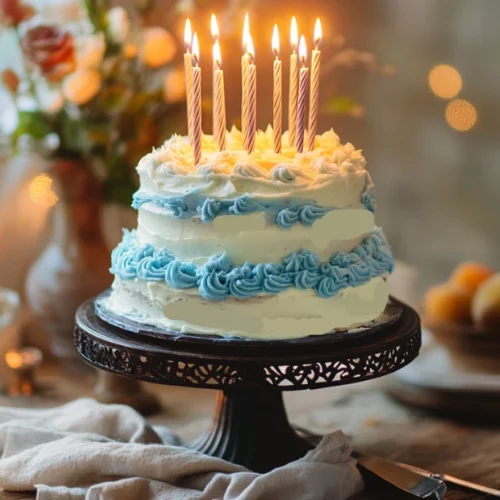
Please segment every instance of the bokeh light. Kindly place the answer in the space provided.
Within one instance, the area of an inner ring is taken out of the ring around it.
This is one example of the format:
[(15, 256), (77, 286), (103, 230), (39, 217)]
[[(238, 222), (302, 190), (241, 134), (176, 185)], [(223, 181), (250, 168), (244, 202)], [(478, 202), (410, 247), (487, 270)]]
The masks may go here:
[(22, 356), (20, 352), (13, 350), (9, 350), (5, 355), (5, 359), (7, 366), (11, 368), (12, 369), (19, 369), (23, 364), (23, 360)]
[(449, 125), (456, 130), (464, 132), (473, 128), (477, 120), (477, 112), (475, 107), (469, 102), (465, 100), (454, 100), (449, 103), (446, 108), (445, 115), (446, 120)]
[(48, 175), (44, 173), (36, 176), (31, 181), (29, 185), (29, 198), (35, 203), (44, 207), (52, 207), (57, 203), (58, 197), (53, 189), (53, 179)]
[(444, 99), (451, 99), (458, 95), (462, 88), (462, 79), (460, 74), (454, 67), (447, 65), (438, 65), (431, 70), (429, 74), (429, 85), (433, 93), (437, 96)]

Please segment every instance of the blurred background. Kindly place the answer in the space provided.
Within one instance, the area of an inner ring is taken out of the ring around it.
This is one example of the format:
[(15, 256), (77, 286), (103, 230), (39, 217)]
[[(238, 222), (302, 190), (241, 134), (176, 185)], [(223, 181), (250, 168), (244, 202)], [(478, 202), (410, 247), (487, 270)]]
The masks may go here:
[[(246, 11), (256, 49), (258, 128), (265, 128), (272, 118), (272, 67), (271, 36), (274, 23), (280, 28), (285, 97), (288, 93), (290, 19), (294, 14), (311, 50), (315, 19), (320, 17), (323, 28), (319, 131), (333, 128), (343, 141), (363, 150), (377, 190), (377, 223), (383, 227), (397, 259), (396, 273), (391, 278), (392, 294), (418, 307), (423, 303), (425, 332), (423, 353), (399, 381), (400, 391), (393, 394), (403, 402), (476, 418), (487, 416), (497, 423), (500, 413), (499, 382), (500, 335), (500, 119), (500, 0), (0, 0), (0, 394), (44, 396), (23, 400), (26, 406), (49, 405), (91, 394), (101, 401), (126, 403), (146, 414), (166, 406), (172, 426), (206, 418), (214, 404), (214, 391), (199, 390), (195, 395), (169, 386), (158, 401), (159, 387), (143, 392), (138, 381), (85, 367), (72, 344), (76, 310), (83, 302), (111, 286), (110, 253), (121, 238), (123, 229), (137, 226), (137, 213), (129, 206), (138, 182), (135, 168), (140, 158), (175, 133), (187, 133), (186, 118), (183, 33), (187, 17), (200, 37), (203, 92), (203, 132), (212, 133), (210, 15), (217, 14), (225, 80), (228, 126), (240, 124), (242, 29)], [(415, 427), (414, 413), (390, 404), (387, 397), (366, 384), (366, 393), (357, 399), (352, 392), (305, 391), (287, 395), (287, 403), (304, 417), (296, 423), (324, 434), (341, 427), (352, 437), (365, 430), (388, 448), (373, 448), (374, 453), (478, 481), (471, 460), (478, 460), (478, 470), (499, 462), (496, 429), (467, 436), (463, 427)], [(388, 355), (372, 360), (375, 371), (378, 360), (405, 359), (405, 350), (392, 347)], [(482, 263), (464, 264), (450, 276), (452, 269), (464, 260)], [(454, 459), (464, 462), (460, 468), (447, 467)], [(445, 468), (438, 467), (438, 456), (444, 457)], [(483, 478), (500, 487), (500, 479)], [(430, 332), (440, 345), (432, 344)]]
[[(477, 412), (479, 399), (489, 417), (493, 407), (498, 421), (498, 378), (491, 398), (482, 385), (473, 404), (455, 393), (458, 386), (470, 390), (468, 374), (487, 372), (498, 374), (500, 307), (500, 142), (497, 137), (500, 126), (499, 0), (85, 0), (0, 0), (0, 385), (10, 394), (48, 394), (32, 381), (37, 367), (62, 401), (88, 393), (97, 373), (72, 380), (52, 366), (84, 370), (72, 342), (76, 311), (81, 303), (110, 286), (110, 252), (121, 238), (123, 229), (137, 226), (137, 213), (129, 207), (138, 183), (135, 167), (140, 158), (175, 133), (187, 133), (184, 68), (184, 28), (187, 17), (200, 37), (203, 96), (203, 131), (212, 133), (211, 53), (210, 16), (217, 14), (225, 82), (228, 126), (240, 124), (242, 32), (244, 15), (248, 12), (256, 50), (258, 127), (265, 128), (272, 118), (272, 65), (271, 36), (274, 23), (280, 27), (284, 96), (288, 95), (290, 19), (294, 14), (311, 50), (315, 19), (320, 17), (323, 27), (319, 131), (333, 128), (343, 141), (363, 150), (377, 190), (377, 223), (383, 227), (397, 259), (396, 274), (390, 277), (393, 294), (415, 306), (425, 305), (423, 319), (437, 320), (437, 328), (428, 328), (447, 350), (430, 348), (405, 381), (428, 390), (429, 380), (449, 383), (452, 405), (447, 409)], [(159, 409), (153, 393), (142, 393), (138, 382), (99, 371), (92, 396), (106, 402), (125, 402), (146, 413)], [(168, 387), (168, 412), (184, 402), (200, 403), (199, 410), (177, 411), (179, 423), (187, 414), (205, 416), (214, 396), (207, 394), (192, 397)], [(345, 408), (364, 419), (362, 410), (373, 407), (373, 397), (379, 397), (381, 420), (393, 431), (388, 414), (397, 410), (368, 388), (369, 398)], [(322, 418), (329, 431), (345, 424), (326, 412)], [(428, 290), (433, 284), (445, 281), (454, 267), (465, 260), (483, 263), (461, 266), (444, 285)], [(431, 455), (447, 432), (432, 432)], [(309, 410), (313, 396), (300, 395), (295, 400)], [(448, 404), (446, 397), (432, 393), (428, 401)], [(411, 393), (403, 386), (399, 399), (406, 401)], [(378, 437), (378, 425), (366, 422)], [(448, 433), (462, 447), (462, 429), (458, 440)], [(470, 457), (471, 451), (455, 455)]]
[[(36, 0), (22, 2), (3, 0), (3, 27), (0, 36), (0, 70), (12, 70), (19, 82), (4, 73), (0, 99), (2, 143), (0, 173), (0, 285), (24, 292), (27, 272), (53, 236), (50, 215), (70, 194), (57, 191), (61, 176), (46, 165), (56, 159), (84, 161), (100, 184), (102, 235), (108, 249), (119, 239), (121, 226), (134, 224), (134, 212), (127, 208), (136, 181), (133, 167), (140, 156), (169, 136), (173, 130), (185, 133), (182, 61), (184, 20), (190, 16), (201, 40), (206, 120), (203, 128), (210, 133), (210, 13), (217, 13), (220, 26), (229, 122), (239, 124), (241, 32), (244, 13), (248, 11), (257, 54), (258, 80), (258, 126), (265, 127), (271, 118), (272, 57), (270, 43), (273, 23), (280, 25), (284, 76), (288, 67), (290, 17), (296, 14), (300, 30), (310, 41), (316, 16), (321, 17), (323, 28), (320, 130), (333, 127), (343, 140), (363, 149), (378, 191), (378, 223), (384, 227), (398, 260), (418, 268), (421, 289), (446, 277), (457, 263), (470, 258), (498, 268), (500, 251), (499, 194), (500, 179), (498, 130), (500, 123), (500, 66), (497, 55), (500, 33), (496, 27), (500, 6), (496, 0), (391, 0), (227, 1), (185, 0), (174, 1)], [(36, 43), (22, 52), (20, 46), (32, 27), (55, 24), (72, 37), (77, 59), (76, 69), (56, 74), (47, 66), (46, 54), (37, 54)], [(141, 63), (149, 73), (146, 82), (139, 82)], [(115, 6), (122, 6), (108, 19), (103, 12)], [(102, 41), (90, 38), (100, 29), (105, 30)], [(125, 93), (129, 107), (124, 114), (120, 103)], [(62, 130), (70, 131), (68, 140), (56, 136)], [(86, 138), (76, 145), (69, 139), (78, 135)], [(12, 9), (18, 2), (24, 10), (21, 14)], [(34, 112), (42, 106), (42, 120)], [(115, 62), (119, 55), (128, 65)], [(30, 93), (37, 86), (35, 98)]]

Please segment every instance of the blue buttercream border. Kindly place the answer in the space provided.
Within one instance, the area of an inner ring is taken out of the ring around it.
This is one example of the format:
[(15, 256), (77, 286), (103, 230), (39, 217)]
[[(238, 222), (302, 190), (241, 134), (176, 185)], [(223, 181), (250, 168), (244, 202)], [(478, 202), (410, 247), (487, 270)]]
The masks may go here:
[(253, 198), (246, 194), (231, 200), (217, 200), (197, 194), (192, 194), (168, 197), (148, 194), (138, 192), (133, 195), (132, 207), (137, 209), (147, 203), (152, 203), (169, 211), (172, 217), (178, 219), (186, 219), (199, 216), (203, 223), (210, 223), (217, 217), (223, 215), (246, 215), (258, 212), (265, 212), (270, 221), (277, 224), (281, 228), (288, 228), (298, 223), (309, 226), (335, 208), (322, 207), (309, 203), (304, 204), (297, 201), (266, 201)]
[(381, 229), (376, 229), (358, 246), (350, 252), (340, 252), (333, 255), (327, 263), (321, 263), (317, 255), (307, 250), (291, 253), (280, 263), (263, 263), (234, 266), (226, 254), (211, 257), (205, 264), (198, 266), (193, 263), (181, 261), (166, 249), (155, 250), (151, 244), (138, 245), (135, 231), (124, 231), (122, 242), (113, 250), (111, 272), (124, 280), (138, 279), (156, 282), (165, 282), (174, 289), (187, 289), (198, 288), (201, 296), (210, 300), (222, 300), (228, 297), (243, 299), (254, 297), (263, 293), (276, 294), (293, 287), (303, 290), (312, 289), (321, 297), (328, 299), (347, 287), (355, 287), (366, 283), (373, 278), (393, 272), (394, 262), (389, 246)]
[(361, 196), (361, 203), (365, 208), (373, 213), (375, 213), (376, 208), (376, 204), (375, 187), (372, 181), (368, 178), (364, 189)]
[[(162, 196), (143, 193), (139, 191), (133, 195), (132, 207), (138, 209), (147, 203), (152, 203), (161, 208), (168, 210), (173, 218), (184, 219), (199, 217), (203, 223), (211, 223), (217, 216), (228, 215), (246, 215), (258, 212), (265, 212), (269, 221), (276, 224), (283, 229), (289, 228), (298, 223), (309, 226), (336, 208), (319, 206), (311, 202), (304, 203), (297, 200), (273, 201), (253, 198), (247, 193), (231, 200), (218, 200), (204, 196), (198, 193), (190, 193), (178, 196)], [(361, 196), (361, 202), (365, 209), (375, 213), (375, 192), (373, 183), (368, 178)]]

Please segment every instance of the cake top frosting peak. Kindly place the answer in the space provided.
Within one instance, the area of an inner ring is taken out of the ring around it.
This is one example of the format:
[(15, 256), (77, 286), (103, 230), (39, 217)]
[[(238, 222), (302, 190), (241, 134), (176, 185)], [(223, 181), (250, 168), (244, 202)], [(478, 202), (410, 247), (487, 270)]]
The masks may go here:
[(162, 203), (176, 201), (185, 204), (187, 198), (222, 200), (235, 200), (243, 196), (289, 203), (305, 203), (326, 208), (363, 207), (362, 196), (371, 186), (370, 176), (365, 168), (366, 162), (361, 152), (351, 144), (341, 144), (337, 135), (331, 130), (315, 137), (315, 150), (298, 153), (296, 148), (288, 145), (288, 132), (283, 135), (282, 153), (276, 154), (273, 147), (273, 132), (270, 127), (257, 133), (254, 152), (249, 153), (243, 148), (241, 132), (233, 127), (226, 135), (226, 149), (220, 152), (212, 135), (203, 135), (201, 160), (198, 165), (194, 164), (193, 150), (187, 137), (174, 135), (161, 146), (142, 158), (137, 168), (140, 178), (141, 187), (135, 196), (135, 205), (141, 199), (161, 198)]
[(288, 132), (284, 132), (282, 152), (278, 154), (273, 151), (273, 129), (269, 126), (265, 131), (259, 130), (256, 135), (255, 150), (250, 154), (244, 149), (242, 133), (234, 127), (227, 133), (226, 149), (219, 153), (217, 143), (212, 135), (202, 135), (202, 155), (200, 163), (195, 166), (192, 148), (187, 137), (175, 134), (160, 147), (155, 149), (141, 160), (138, 166), (138, 171), (154, 170), (169, 175), (232, 174), (248, 177), (269, 179), (273, 181), (292, 182), (299, 178), (310, 179), (322, 174), (338, 174), (364, 171), (366, 164), (362, 152), (349, 143), (342, 145), (334, 131), (330, 130), (316, 137), (314, 150), (298, 153), (296, 147), (289, 145)]

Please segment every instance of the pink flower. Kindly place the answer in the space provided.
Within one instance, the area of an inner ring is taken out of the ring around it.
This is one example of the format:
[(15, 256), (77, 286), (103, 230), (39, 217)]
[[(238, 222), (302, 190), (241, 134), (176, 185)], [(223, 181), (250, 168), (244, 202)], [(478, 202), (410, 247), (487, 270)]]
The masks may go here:
[(46, 78), (53, 81), (59, 81), (68, 74), (74, 71), (75, 67), (75, 54), (73, 40), (71, 34), (60, 29), (59, 27), (46, 25), (40, 25), (27, 31), (22, 40), (22, 49), (27, 58), (33, 63), (38, 66)]
[(9, 69), (4, 69), (1, 74), (1, 78), (2, 82), (7, 89), (12, 93), (16, 92), (19, 85), (19, 78), (13, 70)]
[(23, 5), (19, 0), (0, 0), (0, 12), (3, 16), (5, 20), (8, 24), (16, 25), (23, 21), (27, 20), (33, 16), (34, 12), (32, 7)]

